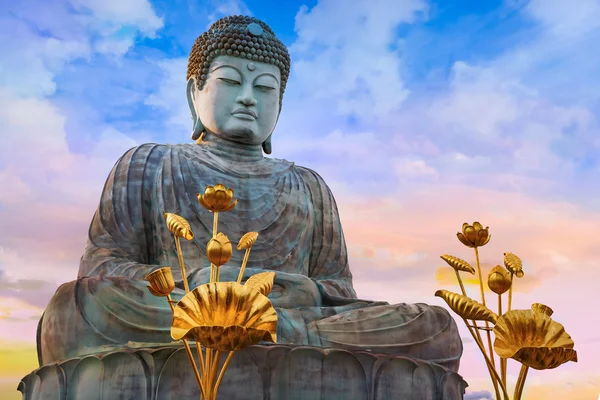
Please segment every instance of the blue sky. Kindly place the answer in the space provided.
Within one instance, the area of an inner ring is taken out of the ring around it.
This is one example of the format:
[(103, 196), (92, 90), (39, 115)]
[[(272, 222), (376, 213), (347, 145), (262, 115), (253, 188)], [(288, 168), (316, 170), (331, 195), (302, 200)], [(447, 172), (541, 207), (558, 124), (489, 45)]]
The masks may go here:
[[(106, 177), (115, 160), (129, 148), (145, 142), (188, 143), (192, 126), (184, 95), (187, 57), (194, 41), (215, 19), (232, 14), (254, 15), (268, 23), (291, 51), (292, 69), (273, 143), (273, 157), (289, 159), (320, 172), (333, 190), (343, 219), (359, 295), (395, 301), (434, 301), (436, 257), (447, 251), (454, 230), (466, 220), (487, 217), (490, 225), (498, 228), (499, 243), (529, 258), (533, 271), (544, 277), (526, 284), (525, 298), (554, 298), (556, 287), (569, 286), (571, 300), (564, 305), (563, 316), (569, 314), (568, 305), (589, 303), (579, 282), (597, 282), (598, 247), (595, 239), (600, 221), (600, 98), (600, 52), (594, 51), (600, 39), (600, 2), (596, 0), (492, 0), (488, 1), (374, 0), (254, 1), (230, 0), (42, 0), (0, 1), (0, 186), (10, 189), (0, 191), (0, 276), (10, 284), (0, 295), (10, 309), (0, 309), (0, 321), (8, 329), (21, 329), (34, 337), (34, 321), (59, 283), (75, 278), (87, 228)], [(580, 370), (565, 369), (564, 382), (586, 375), (589, 364), (581, 363)], [(384, 284), (395, 278), (402, 283), (400, 292)], [(578, 265), (584, 275), (576, 279), (570, 265)], [(580, 337), (594, 341), (584, 329), (579, 329)], [(17, 340), (8, 334), (0, 340)]]

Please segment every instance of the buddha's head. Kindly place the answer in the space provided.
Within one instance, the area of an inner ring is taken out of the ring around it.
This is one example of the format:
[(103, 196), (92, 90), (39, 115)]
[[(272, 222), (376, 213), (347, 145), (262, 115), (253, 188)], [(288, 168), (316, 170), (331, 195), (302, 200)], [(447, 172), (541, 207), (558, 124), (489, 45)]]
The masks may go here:
[(283, 95), (289, 74), (290, 60), (288, 52), (285, 46), (265, 23), (252, 17), (240, 16), (229, 16), (216, 22), (195, 41), (189, 59), (187, 77), (187, 97), (194, 124), (192, 139), (197, 140), (204, 131), (226, 140), (251, 145), (261, 145), (266, 154), (271, 154), (271, 136), (280, 114)]

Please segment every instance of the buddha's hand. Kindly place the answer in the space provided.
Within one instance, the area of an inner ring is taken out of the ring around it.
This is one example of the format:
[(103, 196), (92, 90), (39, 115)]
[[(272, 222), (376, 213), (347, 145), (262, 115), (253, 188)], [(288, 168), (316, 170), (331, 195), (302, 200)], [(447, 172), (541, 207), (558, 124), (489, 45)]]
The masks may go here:
[[(306, 276), (302, 275), (275, 271), (276, 275), (273, 288), (268, 297), (271, 301), (274, 307), (287, 308), (310, 307), (321, 306), (322, 300), (319, 290), (315, 282)], [(210, 268), (204, 268), (194, 272), (189, 278), (190, 287), (195, 288), (193, 287), (210, 282)], [(219, 281), (224, 282), (233, 281), (237, 281), (240, 267), (220, 266)], [(266, 271), (261, 269), (246, 268), (242, 280), (242, 284), (251, 276)]]

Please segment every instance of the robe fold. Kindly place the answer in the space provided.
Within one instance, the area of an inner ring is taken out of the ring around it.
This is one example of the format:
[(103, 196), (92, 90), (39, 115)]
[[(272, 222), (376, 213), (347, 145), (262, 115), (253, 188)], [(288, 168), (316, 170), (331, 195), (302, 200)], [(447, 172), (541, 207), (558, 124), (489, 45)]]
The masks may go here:
[[(430, 360), (457, 371), (462, 345), (455, 322), (443, 308), (421, 304), (394, 305), (357, 299), (352, 283), (345, 242), (335, 200), (322, 178), (314, 172), (287, 161), (267, 158), (252, 160), (216, 152), (208, 146), (195, 144), (179, 145), (146, 144), (130, 150), (115, 164), (104, 187), (99, 205), (90, 226), (87, 246), (80, 263), (78, 279), (59, 287), (42, 318), (38, 331), (38, 353), (41, 365), (74, 356), (95, 352), (100, 348), (121, 346), (129, 342), (170, 343), (171, 312), (165, 299), (150, 295), (143, 277), (160, 266), (171, 266), (178, 287), (172, 294), (176, 301), (184, 294), (174, 238), (165, 225), (164, 212), (179, 214), (190, 223), (194, 236), (191, 241), (181, 240), (181, 247), (191, 288), (203, 282), (198, 280), (202, 270), (211, 266), (206, 256), (206, 245), (212, 236), (213, 214), (202, 208), (195, 197), (207, 186), (221, 183), (234, 190), (238, 203), (234, 210), (219, 214), (219, 231), (225, 233), (234, 245), (248, 231), (260, 233), (247, 263), (248, 271), (267, 270), (309, 277), (317, 286), (321, 300), (319, 307), (276, 308), (278, 315), (278, 342), (285, 343), (364, 350)], [(234, 250), (228, 265), (240, 266), (244, 253)]]

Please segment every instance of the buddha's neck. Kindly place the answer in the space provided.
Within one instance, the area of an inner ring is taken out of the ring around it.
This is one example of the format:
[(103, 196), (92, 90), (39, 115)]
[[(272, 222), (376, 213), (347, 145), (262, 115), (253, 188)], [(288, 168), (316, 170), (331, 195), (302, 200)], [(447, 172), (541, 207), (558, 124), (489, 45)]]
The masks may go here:
[(241, 162), (258, 161), (264, 159), (261, 145), (257, 145), (243, 144), (223, 139), (223, 138), (205, 131), (201, 141), (197, 143), (213, 154), (221, 158)]

